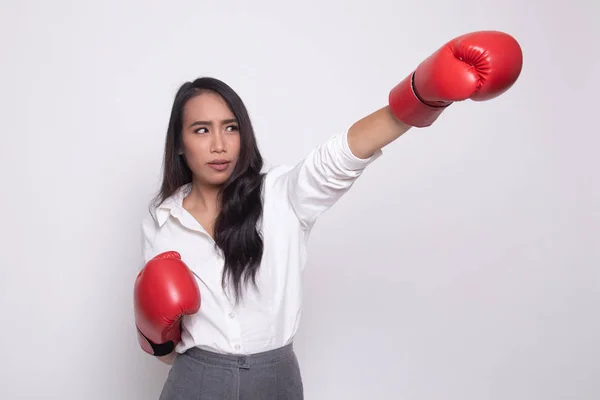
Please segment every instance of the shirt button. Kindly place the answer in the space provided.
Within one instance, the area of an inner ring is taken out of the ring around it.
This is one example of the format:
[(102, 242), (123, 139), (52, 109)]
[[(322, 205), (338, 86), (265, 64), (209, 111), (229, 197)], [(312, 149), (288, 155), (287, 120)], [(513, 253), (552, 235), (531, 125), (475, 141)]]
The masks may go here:
[(233, 319), (235, 316), (236, 315), (232, 312), (228, 314), (229, 318)]
[(236, 350), (238, 350), (242, 347), (238, 344), (236, 344), (235, 347)]

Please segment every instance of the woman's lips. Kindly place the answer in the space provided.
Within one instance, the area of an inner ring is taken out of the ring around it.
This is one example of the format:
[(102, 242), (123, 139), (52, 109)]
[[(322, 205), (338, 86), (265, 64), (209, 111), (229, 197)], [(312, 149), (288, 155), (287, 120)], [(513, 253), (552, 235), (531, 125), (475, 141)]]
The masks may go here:
[(218, 171), (222, 171), (226, 170), (229, 166), (230, 165), (230, 161), (224, 160), (215, 160), (208, 163), (208, 166)]

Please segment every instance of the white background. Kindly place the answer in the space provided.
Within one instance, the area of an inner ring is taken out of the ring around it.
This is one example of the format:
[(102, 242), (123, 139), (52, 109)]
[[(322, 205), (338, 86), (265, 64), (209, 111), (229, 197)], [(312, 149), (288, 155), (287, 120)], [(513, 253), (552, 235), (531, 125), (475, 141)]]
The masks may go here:
[(295, 163), (315, 146), (386, 103), (389, 90), (441, 45), (458, 35), (475, 30), (498, 29), (515, 35), (524, 49), (524, 70), (517, 84), (503, 96), (490, 102), (454, 104), (430, 129), (414, 129), (384, 150), (384, 156), (371, 165), (351, 191), (319, 221), (312, 237), (305, 281), (306, 307), (297, 345), (307, 399), (591, 400), (600, 398), (600, 178), (598, 114), (600, 11), (596, 1), (551, 2), (539, 0), (322, 1), (15, 1), (1, 2), (0, 39), (1, 218), (0, 327), (0, 397), (4, 399), (156, 399), (169, 369), (139, 349), (132, 318), (132, 287), (141, 259), (139, 223), (158, 184), (166, 127), (175, 90), (185, 81), (208, 75), (227, 81), (243, 98), (253, 118), (261, 149), (269, 164)]

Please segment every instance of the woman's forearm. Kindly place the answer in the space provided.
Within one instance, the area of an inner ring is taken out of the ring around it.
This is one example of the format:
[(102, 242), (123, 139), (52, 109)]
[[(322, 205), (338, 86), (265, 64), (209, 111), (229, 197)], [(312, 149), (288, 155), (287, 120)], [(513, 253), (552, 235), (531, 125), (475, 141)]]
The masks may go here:
[(175, 351), (172, 352), (164, 356), (161, 356), (155, 357), (159, 360), (164, 363), (169, 365), (173, 365), (173, 363), (177, 354)]
[(367, 158), (393, 141), (409, 130), (412, 127), (397, 119), (392, 113), (389, 106), (386, 106), (364, 117), (353, 124), (348, 131), (348, 146), (355, 156), (362, 158)]

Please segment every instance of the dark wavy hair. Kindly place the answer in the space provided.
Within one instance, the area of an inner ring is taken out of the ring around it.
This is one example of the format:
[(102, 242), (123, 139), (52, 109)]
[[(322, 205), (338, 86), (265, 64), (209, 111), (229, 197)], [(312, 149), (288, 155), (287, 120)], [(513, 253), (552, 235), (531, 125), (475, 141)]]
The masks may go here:
[(242, 284), (247, 284), (249, 280), (256, 286), (255, 278), (263, 256), (263, 239), (257, 225), (262, 216), (263, 209), (262, 186), (265, 177), (262, 172), (263, 160), (257, 144), (253, 127), (247, 109), (238, 94), (229, 86), (220, 80), (209, 77), (202, 77), (190, 82), (183, 83), (177, 92), (172, 107), (166, 138), (164, 152), (162, 186), (152, 203), (156, 207), (183, 185), (192, 181), (192, 172), (179, 152), (182, 145), (182, 119), (184, 107), (187, 101), (205, 91), (213, 92), (222, 97), (231, 110), (237, 120), (240, 134), (240, 151), (238, 160), (232, 174), (220, 189), (219, 198), (222, 205), (214, 227), (214, 238), (217, 249), (221, 251), (225, 260), (222, 281), (223, 288), (229, 278), (233, 284), (236, 302), (242, 297)]

